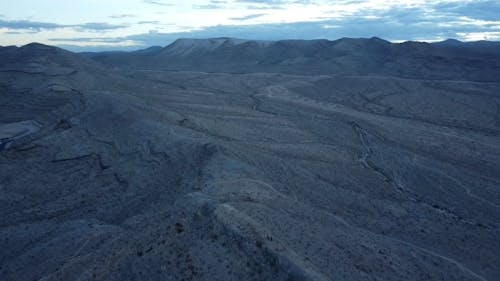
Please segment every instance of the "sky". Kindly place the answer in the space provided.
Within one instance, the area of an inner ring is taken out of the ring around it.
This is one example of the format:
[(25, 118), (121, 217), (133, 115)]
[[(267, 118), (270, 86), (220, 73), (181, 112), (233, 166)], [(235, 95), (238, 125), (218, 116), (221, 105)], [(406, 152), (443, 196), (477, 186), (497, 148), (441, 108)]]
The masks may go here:
[(75, 51), (132, 50), (154, 46), (165, 46), (179, 38), (198, 38), (229, 37), (264, 40), (297, 39), (336, 39), (344, 37), (367, 38), (375, 36), (394, 42), (410, 40), (432, 42), (452, 38), (464, 41), (491, 40), (500, 42), (500, 0), (274, 0), (184, 0), (180, 1), (166, 0), (0, 0), (0, 45), (22, 45), (33, 42), (59, 46)]

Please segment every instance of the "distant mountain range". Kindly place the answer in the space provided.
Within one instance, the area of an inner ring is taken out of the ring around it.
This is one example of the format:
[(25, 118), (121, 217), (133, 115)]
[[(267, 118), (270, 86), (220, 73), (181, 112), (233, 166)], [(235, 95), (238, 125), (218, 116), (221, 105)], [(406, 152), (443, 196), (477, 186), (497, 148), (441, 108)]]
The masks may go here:
[(475, 42), (463, 42), (453, 39), (435, 43), (411, 42), (393, 43), (375, 37), (368, 39), (360, 39), (344, 38), (332, 41), (326, 40), (302, 40), (260, 41), (229, 38), (197, 39), (180, 39), (163, 48), (155, 47), (133, 52), (118, 52), (84, 53), (85, 57), (91, 58), (105, 65), (121, 68), (131, 68), (169, 70), (201, 70), (209, 72), (253, 73), (258, 72), (282, 72), (301, 75), (332, 74), (364, 75), (371, 74), (434, 79), (462, 79), (482, 81), (495, 81), (499, 80), (500, 54), (500, 42), (479, 41)]
[(21, 47), (0, 47), (1, 61), (3, 68), (34, 57), (43, 58), (37, 66), (42, 67), (59, 62), (65, 65), (69, 64), (79, 69), (83, 65), (97, 67), (96, 62), (107, 67), (126, 69), (173, 70), (192, 70), (210, 72), (251, 73), (282, 73), (304, 75), (333, 74), (346, 75), (365, 75), (394, 76), (410, 78), (465, 80), (478, 81), (500, 81), (500, 42), (483, 41), (471, 42), (463, 42), (452, 39), (434, 43), (414, 42), (393, 43), (375, 37), (367, 39), (344, 38), (332, 41), (326, 40), (298, 40), (262, 41), (227, 38), (197, 39), (179, 39), (165, 47), (154, 46), (146, 49), (129, 52), (88, 52), (75, 54), (56, 47), (34, 43)]

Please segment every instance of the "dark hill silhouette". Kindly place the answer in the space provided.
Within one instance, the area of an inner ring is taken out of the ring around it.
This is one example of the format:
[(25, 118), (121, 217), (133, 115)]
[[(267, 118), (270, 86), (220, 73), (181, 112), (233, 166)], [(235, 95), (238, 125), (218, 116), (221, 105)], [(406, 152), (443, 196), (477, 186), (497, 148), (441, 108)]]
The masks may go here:
[(457, 41), (447, 41), (433, 44), (421, 42), (392, 43), (375, 37), (368, 39), (343, 38), (335, 41), (321, 40), (256, 41), (227, 38), (201, 39), (180, 39), (163, 48), (141, 53), (135, 52), (115, 54), (111, 53), (95, 54), (92, 58), (106, 65), (117, 67), (168, 70), (201, 70), (209, 72), (253, 73), (258, 72), (275, 72), (306, 75), (329, 74), (365, 75), (385, 75), (411, 78), (440, 79), (461, 79), (479, 81), (500, 81), (500, 73), (498, 68), (500, 61), (499, 56), (492, 56), (499, 48), (499, 44), (494, 42), (484, 42), (464, 43)]

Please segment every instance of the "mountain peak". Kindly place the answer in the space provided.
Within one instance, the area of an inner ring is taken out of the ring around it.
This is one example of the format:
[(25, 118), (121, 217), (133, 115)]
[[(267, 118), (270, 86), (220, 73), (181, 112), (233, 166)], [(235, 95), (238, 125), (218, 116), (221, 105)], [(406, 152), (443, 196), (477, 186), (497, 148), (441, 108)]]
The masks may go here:
[(73, 72), (78, 69), (96, 69), (99, 67), (94, 61), (60, 48), (39, 43), (31, 43), (20, 47), (9, 47), (0, 49), (0, 64), (6, 69), (17, 70), (21, 69), (26, 72), (33, 73), (43, 73), (53, 75), (64, 75)]
[(18, 49), (22, 51), (35, 52), (47, 52), (47, 51), (51, 52), (55, 52), (70, 53), (70, 52), (60, 48), (53, 46), (46, 45), (41, 43), (33, 42), (35, 43), (30, 43), (22, 46)]
[(222, 47), (228, 47), (237, 45), (242, 44), (249, 40), (238, 39), (225, 37), (221, 37), (219, 38), (210, 38), (206, 39), (190, 38), (181, 38), (169, 45), (164, 48), (164, 52), (166, 52), (172, 55), (174, 54), (180, 56), (187, 56), (196, 53), (202, 53), (214, 51), (216, 49)]
[(380, 38), (378, 37), (372, 37), (369, 39), (367, 39), (371, 42), (382, 44), (383, 44), (387, 45), (392, 43), (388, 41)]
[(462, 45), (463, 43), (463, 42), (456, 39), (446, 39), (446, 40), (439, 42), (435, 43), (439, 45), (454, 46)]
[(53, 49), (57, 47), (47, 45), (40, 43), (36, 42), (32, 42), (22, 46), (21, 48), (31, 48), (48, 49)]

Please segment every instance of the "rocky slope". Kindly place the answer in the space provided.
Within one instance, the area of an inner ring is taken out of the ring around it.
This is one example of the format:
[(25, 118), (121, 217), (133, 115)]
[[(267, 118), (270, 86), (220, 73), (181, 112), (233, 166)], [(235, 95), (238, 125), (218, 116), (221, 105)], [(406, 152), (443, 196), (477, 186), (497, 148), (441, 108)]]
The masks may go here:
[[(170, 46), (148, 56), (172, 58), (174, 50), (178, 59), (166, 65), (177, 71), (160, 70), (159, 64), (137, 65), (138, 60), (123, 53), (121, 62), (107, 55), (93, 57), (107, 66), (56, 48), (40, 45), (0, 49), (0, 133), (3, 145), (0, 149), (0, 280), (447, 280), (495, 280), (499, 275), (500, 233), (500, 84), (492, 78), (498, 69), (490, 69), (498, 56), (483, 66), (468, 64), (472, 56), (450, 65), (441, 62), (444, 79), (430, 79), (425, 66), (408, 63), (413, 59), (435, 65), (432, 52), (445, 50), (426, 44), (392, 45), (379, 39), (299, 42), (214, 41)], [(373, 74), (370, 65), (384, 64), (367, 53), (402, 52), (389, 69)], [(330, 72), (319, 63), (315, 69), (312, 62), (328, 57), (339, 64)], [(266, 65), (248, 69), (244, 63), (266, 57)], [(305, 57), (306, 63), (285, 64), (282, 59)], [(461, 71), (469, 67), (480, 70), (471, 75)], [(411, 68), (392, 73), (404, 63)], [(207, 63), (220, 58), (220, 64), (211, 66)], [(201, 72), (212, 67), (220, 73)], [(245, 73), (231, 74), (239, 66)], [(480, 74), (487, 78), (468, 81)], [(357, 45), (356, 55), (348, 53)], [(241, 61), (230, 55), (239, 53)], [(298, 75), (303, 69), (309, 75)]]

